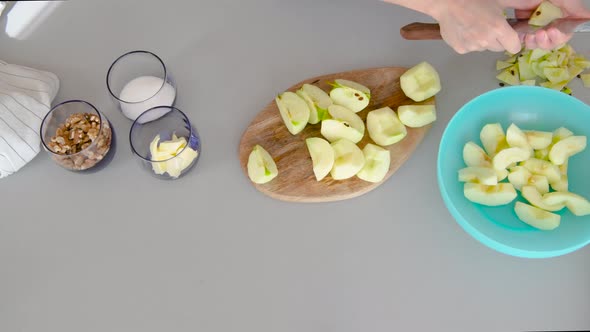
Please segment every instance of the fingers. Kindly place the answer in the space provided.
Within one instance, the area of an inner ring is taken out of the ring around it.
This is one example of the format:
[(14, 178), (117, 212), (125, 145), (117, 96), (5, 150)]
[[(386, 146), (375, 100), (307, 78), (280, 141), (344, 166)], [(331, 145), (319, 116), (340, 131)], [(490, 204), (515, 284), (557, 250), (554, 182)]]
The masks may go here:
[(519, 37), (517, 33), (507, 22), (503, 21), (497, 33), (499, 43), (501, 44), (504, 49), (513, 54), (518, 53), (522, 49), (522, 45)]
[(505, 50), (505, 49), (500, 42), (497, 39), (492, 41), (487, 45), (487, 49), (494, 52), (501, 52)]
[(564, 33), (560, 30), (556, 28), (552, 27), (547, 30), (547, 35), (553, 48), (554, 47), (567, 43), (571, 38), (573, 34), (566, 34)]
[(528, 49), (543, 48), (541, 49), (550, 50), (564, 44), (571, 38), (571, 34), (565, 34), (558, 29), (553, 27), (546, 30), (540, 30), (532, 34), (527, 34), (525, 37), (525, 44)]
[(539, 48), (537, 45), (534, 34), (527, 34), (524, 39), (525, 43), (527, 49), (534, 49)]
[(535, 40), (537, 44), (538, 47), (547, 50), (551, 50), (552, 46), (551, 42), (545, 30), (539, 30), (534, 34)]

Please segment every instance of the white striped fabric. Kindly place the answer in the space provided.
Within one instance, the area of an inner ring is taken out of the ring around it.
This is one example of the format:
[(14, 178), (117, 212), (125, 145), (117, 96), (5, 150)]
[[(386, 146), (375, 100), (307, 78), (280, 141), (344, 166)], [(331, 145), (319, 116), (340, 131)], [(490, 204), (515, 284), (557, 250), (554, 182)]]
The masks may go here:
[(21, 66), (8, 64), (0, 59), (0, 179), (17, 171), (34, 158), (39, 152), (41, 147), (39, 132), (42, 119), (48, 112), (59, 89), (59, 79), (52, 73)]

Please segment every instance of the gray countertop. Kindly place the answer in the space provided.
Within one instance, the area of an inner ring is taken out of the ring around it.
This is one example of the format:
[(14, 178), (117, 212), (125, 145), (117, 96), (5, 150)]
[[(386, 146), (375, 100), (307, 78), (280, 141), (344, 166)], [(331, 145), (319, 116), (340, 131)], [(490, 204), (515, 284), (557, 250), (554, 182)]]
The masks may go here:
[[(376, 1), (343, 0), (155, 1), (70, 1), (61, 5), (27, 40), (19, 41), (0, 35), (0, 60), (52, 71), (60, 77), (62, 85), (56, 102), (72, 99), (86, 99), (104, 112), (114, 125), (118, 138), (116, 155), (110, 166), (95, 174), (83, 175), (63, 171), (43, 153), (21, 171), (0, 181), (0, 331), (12, 332), (309, 331), (501, 331), (590, 329), (590, 247), (562, 257), (544, 260), (526, 260), (503, 255), (481, 245), (458, 226), (447, 211), (438, 192), (435, 169), (439, 140), (449, 119), (467, 100), (496, 87), (494, 65), (500, 54), (481, 53), (458, 56), (441, 42), (406, 42), (398, 36), (401, 25), (426, 18), (414, 12)], [(385, 185), (359, 198), (335, 203), (311, 205), (283, 203), (259, 194), (243, 174), (237, 159), (238, 142), (249, 121), (280, 91), (305, 78), (328, 73), (379, 66), (410, 66), (425, 59), (440, 70), (444, 88), (438, 98), (439, 120), (414, 155)], [(202, 134), (203, 152), (197, 168), (179, 181), (160, 181), (143, 172), (130, 153), (128, 138), (130, 123), (112, 104), (105, 85), (106, 70), (116, 57), (132, 49), (149, 49), (162, 57), (177, 78), (179, 97), (176, 105), (187, 113)], [(590, 36), (578, 35), (572, 42), (575, 48), (590, 51)], [(574, 95), (590, 103), (590, 92), (575, 84)]]

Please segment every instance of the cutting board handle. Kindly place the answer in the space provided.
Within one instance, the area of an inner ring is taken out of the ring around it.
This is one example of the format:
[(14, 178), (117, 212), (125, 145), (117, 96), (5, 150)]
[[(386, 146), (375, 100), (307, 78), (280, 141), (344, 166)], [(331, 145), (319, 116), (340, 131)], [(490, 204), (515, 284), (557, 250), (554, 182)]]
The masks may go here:
[(415, 22), (405, 26), (400, 29), (400, 33), (403, 38), (409, 40), (438, 40), (442, 39), (440, 28), (439, 24), (433, 23), (423, 23)]

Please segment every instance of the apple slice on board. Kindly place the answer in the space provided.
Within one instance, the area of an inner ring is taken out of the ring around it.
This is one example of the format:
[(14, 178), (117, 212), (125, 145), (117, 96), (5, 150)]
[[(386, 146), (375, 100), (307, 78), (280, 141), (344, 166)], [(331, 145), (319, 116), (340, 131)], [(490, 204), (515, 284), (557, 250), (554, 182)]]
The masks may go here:
[(346, 107), (356, 113), (360, 112), (369, 105), (371, 96), (370, 89), (356, 82), (343, 79), (336, 79), (334, 83), (334, 87), (330, 92), (330, 96), (335, 104)]
[(295, 93), (291, 92), (286, 92), (276, 97), (275, 102), (279, 110), (279, 114), (280, 114), (286, 127), (294, 136), (303, 130), (309, 121), (311, 111), (308, 104), (299, 96)]
[(260, 145), (256, 145), (252, 150), (249, 156), (247, 168), (249, 177), (254, 183), (263, 184), (273, 180), (278, 174), (277, 167), (271, 155), (262, 147)]
[(370, 182), (377, 183), (383, 180), (389, 170), (391, 155), (389, 150), (370, 143), (369, 143), (364, 147), (363, 152), (365, 159), (365, 164), (362, 170), (356, 175), (361, 179)]
[(341, 139), (331, 144), (334, 152), (334, 163), (330, 173), (333, 179), (338, 180), (343, 180), (348, 179), (356, 175), (365, 165), (365, 158), (362, 150), (354, 143), (346, 139)]
[(312, 160), (313, 166), (313, 170), (317, 181), (320, 181), (328, 175), (332, 169), (334, 164), (335, 156), (334, 151), (332, 147), (329, 142), (321, 138), (315, 137), (306, 139), (306, 143)]
[(365, 125), (362, 119), (354, 112), (342, 106), (336, 105), (331, 105), (328, 109), (331, 119), (324, 120), (321, 124), (321, 133), (328, 141), (333, 142), (343, 139), (347, 139), (355, 143), (357, 143), (362, 140), (365, 130)]
[(382, 146), (389, 146), (397, 143), (404, 139), (407, 135), (407, 129), (403, 123), (399, 119), (397, 114), (389, 107), (379, 108), (368, 113), (367, 118), (367, 127), (369, 135), (374, 142)]
[[(276, 105), (272, 101), (253, 120), (244, 133), (239, 146), (239, 157), (242, 168), (246, 171), (247, 158), (254, 145), (261, 144), (273, 157), (279, 170), (279, 175), (272, 181), (262, 185), (252, 183), (256, 189), (273, 198), (293, 202), (325, 202), (349, 199), (367, 193), (382, 184), (408, 159), (418, 146), (432, 125), (428, 125), (421, 128), (407, 128), (407, 136), (401, 141), (386, 148), (391, 154), (390, 167), (383, 181), (376, 183), (368, 182), (356, 177), (345, 180), (337, 181), (328, 176), (318, 183), (313, 170), (313, 166), (305, 140), (312, 137), (321, 137), (321, 125), (308, 125), (297, 135), (291, 135), (283, 123)], [(286, 90), (293, 92), (299, 90), (306, 83), (316, 86), (329, 93), (336, 79), (343, 79), (359, 83), (371, 90), (370, 104), (362, 111), (357, 113), (364, 122), (369, 111), (387, 106), (395, 110), (402, 105), (434, 105), (436, 99), (432, 98), (420, 103), (416, 103), (405, 95), (400, 87), (400, 76), (408, 69), (399, 67), (385, 67), (372, 69), (339, 73), (308, 79)], [(363, 148), (368, 143), (374, 143), (366, 133), (358, 145)]]

